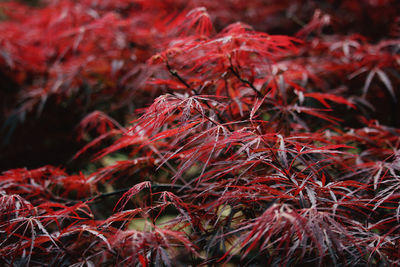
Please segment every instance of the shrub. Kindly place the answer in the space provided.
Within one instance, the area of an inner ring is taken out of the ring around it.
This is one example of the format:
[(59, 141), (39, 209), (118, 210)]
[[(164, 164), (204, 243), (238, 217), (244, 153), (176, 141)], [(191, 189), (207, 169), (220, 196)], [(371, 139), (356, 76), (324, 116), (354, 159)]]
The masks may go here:
[[(22, 168), (6, 170), (0, 177), (1, 212), (0, 231), (0, 258), (3, 264), (14, 265), (98, 266), (102, 265), (153, 266), (187, 266), (228, 264), (250, 266), (349, 266), (395, 266), (399, 264), (400, 176), (399, 83), (399, 5), (394, 1), (269, 1), (269, 5), (263, 1), (130, 1), (70, 1), (40, 2), (38, 8), (14, 3), (1, 3), (6, 18), (0, 23), (4, 35), (0, 41), (1, 69), (13, 92), (3, 109), (9, 112), (7, 125), (18, 125), (9, 142), (28, 123), (53, 114), (52, 109), (74, 109), (81, 123), (75, 128), (78, 139), (88, 142), (75, 156), (75, 168), (67, 162), (31, 169)], [(71, 136), (69, 127), (63, 136)]]

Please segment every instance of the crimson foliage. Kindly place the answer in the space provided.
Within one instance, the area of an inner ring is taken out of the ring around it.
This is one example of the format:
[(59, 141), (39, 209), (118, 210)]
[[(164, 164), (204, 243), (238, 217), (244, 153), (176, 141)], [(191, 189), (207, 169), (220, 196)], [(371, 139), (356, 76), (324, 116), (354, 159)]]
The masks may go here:
[[(188, 266), (225, 264), (251, 266), (400, 266), (400, 111), (398, 99), (400, 95), (400, 4), (396, 1), (385, 0), (341, 1), (232, 0), (210, 1), (151, 0), (85, 1), (38, 1), (36, 7), (14, 2), (0, 3), (0, 77), (8, 87), (2, 93), (4, 118), (3, 140), (8, 150), (17, 143), (22, 130), (37, 139), (41, 136), (39, 126), (51, 119), (59, 126), (74, 115), (60, 135), (69, 138), (73, 129), (79, 141), (87, 144), (74, 155), (75, 168), (64, 158), (56, 164), (70, 167), (69, 171), (50, 165), (33, 169), (20, 168), (4, 171), (0, 177), (0, 263), (12, 266)], [(45, 139), (51, 144), (60, 139), (49, 134)], [(35, 155), (43, 153), (39, 146)]]

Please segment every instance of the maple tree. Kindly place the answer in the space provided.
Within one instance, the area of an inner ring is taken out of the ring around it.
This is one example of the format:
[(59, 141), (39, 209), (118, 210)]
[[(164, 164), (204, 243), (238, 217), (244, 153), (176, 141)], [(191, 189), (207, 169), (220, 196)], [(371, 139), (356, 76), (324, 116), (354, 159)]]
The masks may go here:
[(12, 266), (99, 266), (103, 265), (132, 266), (190, 266), (227, 264), (249, 266), (396, 266), (400, 264), (400, 92), (400, 4), (393, 0), (333, 1), (192, 0), (151, 0), (83, 1), (62, 0), (58, 1), (37, 1), (33, 6), (19, 2), (0, 2), (0, 79), (5, 85), (2, 93), (2, 173), (0, 177), (0, 263)]

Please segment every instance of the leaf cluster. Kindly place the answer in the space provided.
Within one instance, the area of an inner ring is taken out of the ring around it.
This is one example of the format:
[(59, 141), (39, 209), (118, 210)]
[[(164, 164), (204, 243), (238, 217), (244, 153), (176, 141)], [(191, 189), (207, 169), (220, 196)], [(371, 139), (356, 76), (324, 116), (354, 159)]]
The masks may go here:
[[(64, 1), (41, 2), (37, 8), (9, 2), (0, 4), (0, 9), (5, 18), (0, 23), (0, 70), (17, 85), (16, 103), (3, 107), (11, 116), (8, 125), (18, 123), (23, 126), (33, 113), (43, 117), (50, 100), (65, 108), (74, 107), (82, 119), (76, 130), (78, 139), (87, 143), (73, 157), (84, 167), (69, 171), (49, 165), (32, 169), (21, 168), (6, 170), (0, 177), (0, 263), (12, 266), (188, 266), (228, 264), (246, 266), (394, 266), (400, 265), (400, 116), (399, 103), (400, 67), (399, 14), (394, 11), (399, 5), (394, 1), (267, 1), (212, 1), (138, 1), (134, 0), (102, 1)], [(382, 26), (380, 33), (371, 26), (369, 34), (364, 31), (372, 22)], [(376, 15), (378, 9), (387, 17), (383, 23)]]

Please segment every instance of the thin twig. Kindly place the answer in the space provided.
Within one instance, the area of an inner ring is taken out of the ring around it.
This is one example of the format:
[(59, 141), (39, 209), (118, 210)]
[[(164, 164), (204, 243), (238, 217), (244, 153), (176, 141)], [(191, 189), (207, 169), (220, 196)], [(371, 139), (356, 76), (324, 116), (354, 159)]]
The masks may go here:
[[(130, 187), (128, 188), (124, 188), (112, 191), (113, 192), (107, 192), (99, 194), (98, 195), (82, 199), (77, 200), (67, 199), (62, 199), (62, 200), (74, 203), (83, 202), (87, 202), (98, 201), (98, 200), (117, 195), (123, 194), (127, 192), (132, 188)], [(155, 189), (155, 191), (162, 190), (173, 189), (178, 190), (183, 189), (183, 185), (171, 184), (152, 184), (150, 189)]]
[(255, 92), (256, 92), (257, 96), (262, 98), (263, 97), (264, 97), (262, 93), (258, 90), (255, 87), (251, 82), (246, 79), (242, 78), (237, 70), (236, 71), (232, 63), (231, 59), (229, 59), (231, 64), (228, 69), (233, 73), (235, 77), (236, 77), (243, 83), (247, 85)]
[[(166, 65), (168, 70), (171, 75), (175, 77), (184, 85), (194, 93), (194, 95), (199, 96), (199, 92), (195, 89), (190, 86), (183, 77), (180, 76), (176, 70), (171, 67), (168, 61), (166, 61)], [(226, 122), (227, 121), (223, 119), (219, 113), (215, 113), (217, 117), (221, 122), (225, 124)], [(207, 119), (217, 126), (220, 126), (221, 124), (217, 122), (206, 116), (205, 115), (206, 119)], [(205, 104), (209, 109), (213, 110), (213, 109), (208, 102), (205, 102)], [(233, 132), (233, 130), (228, 126), (224, 126), (231, 132)], [(195, 109), (196, 111), (203, 115), (196, 107)]]

